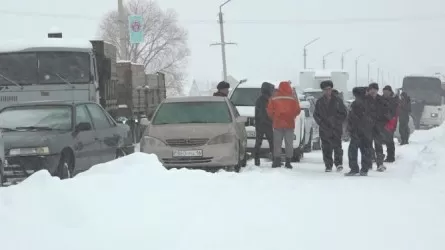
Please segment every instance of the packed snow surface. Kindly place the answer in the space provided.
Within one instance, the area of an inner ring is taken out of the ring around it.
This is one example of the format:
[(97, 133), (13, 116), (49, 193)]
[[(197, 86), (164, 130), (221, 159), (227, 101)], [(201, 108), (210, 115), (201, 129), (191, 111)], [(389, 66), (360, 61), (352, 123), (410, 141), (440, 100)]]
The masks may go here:
[(62, 181), (51, 177), (42, 170), (19, 185), (0, 189), (0, 235), (1, 249), (10, 250), (166, 250), (377, 250), (445, 250), (445, 165), (444, 126), (430, 131), (419, 131), (414, 134), (412, 144), (397, 148), (397, 163), (388, 165), (388, 171), (384, 173), (371, 172), (369, 177), (345, 177), (340, 173), (325, 173), (319, 151), (308, 154), (294, 170), (270, 169), (270, 163), (264, 162), (265, 167), (257, 168), (249, 165), (241, 174), (222, 172), (215, 174), (200, 171), (174, 170), (168, 171), (163, 168), (155, 156), (138, 153), (104, 164), (99, 165), (71, 180)]

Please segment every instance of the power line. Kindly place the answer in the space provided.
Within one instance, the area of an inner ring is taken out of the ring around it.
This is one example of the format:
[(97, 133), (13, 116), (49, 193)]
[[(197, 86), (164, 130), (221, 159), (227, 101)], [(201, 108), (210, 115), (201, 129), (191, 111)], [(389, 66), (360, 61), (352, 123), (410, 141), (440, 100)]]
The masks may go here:
[[(264, 20), (227, 20), (226, 23), (231, 24), (244, 24), (267, 25), (303, 25), (332, 24), (349, 24), (372, 23), (393, 23), (416, 22), (441, 21), (445, 21), (445, 12), (440, 14), (433, 14), (418, 16), (394, 17), (379, 17), (349, 18), (319, 19), (302, 19)], [(101, 16), (92, 16), (76, 14), (59, 14), (35, 12), (21, 12), (4, 10), (0, 10), (0, 14), (20, 16), (32, 16), (49, 17), (58, 18), (75, 19), (92, 20), (96, 21), (101, 19)], [(179, 20), (182, 22), (192, 24), (217, 24), (217, 20)]]

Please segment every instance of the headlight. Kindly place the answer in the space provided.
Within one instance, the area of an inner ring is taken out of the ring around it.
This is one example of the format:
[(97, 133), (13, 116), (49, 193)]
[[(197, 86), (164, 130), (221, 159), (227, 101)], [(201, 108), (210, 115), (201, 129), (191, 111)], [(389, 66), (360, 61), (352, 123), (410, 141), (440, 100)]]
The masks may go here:
[(232, 134), (228, 133), (214, 137), (206, 144), (210, 145), (219, 144), (232, 143), (234, 140), (234, 136)]
[(9, 150), (9, 154), (10, 156), (27, 155), (48, 155), (50, 152), (48, 147), (38, 147), (36, 148), (17, 148)]
[(438, 113), (431, 113), (431, 117), (434, 118), (438, 117)]
[[(144, 141), (143, 146), (147, 146), (158, 147), (166, 146), (166, 144), (160, 140), (156, 138), (148, 136), (144, 136)], [(141, 146), (142, 148), (142, 145)]]

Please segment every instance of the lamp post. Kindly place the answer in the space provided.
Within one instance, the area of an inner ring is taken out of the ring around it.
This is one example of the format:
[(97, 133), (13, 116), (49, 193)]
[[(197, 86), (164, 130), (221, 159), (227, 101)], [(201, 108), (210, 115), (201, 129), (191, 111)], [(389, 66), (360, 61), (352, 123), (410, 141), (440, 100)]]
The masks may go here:
[(304, 63), (304, 69), (308, 68), (307, 67), (307, 47), (320, 39), (320, 37), (319, 37), (317, 38), (316, 38), (312, 40), (306, 44), (305, 43), (303, 51)]
[(326, 67), (326, 57), (334, 53), (334, 51), (330, 51), (332, 52), (326, 53), (327, 54), (323, 55), (323, 59), (322, 63), (323, 65), (323, 69), (327, 68)]
[(356, 56), (355, 63), (355, 84), (357, 88), (358, 85), (358, 62), (360, 58), (364, 56), (364, 54), (359, 55), (357, 58)]
[(369, 62), (368, 63), (368, 83), (370, 83), (370, 76), (371, 64), (375, 62), (377, 60), (373, 59)]
[(345, 55), (351, 51), (353, 50), (351, 49), (349, 49), (347, 50), (343, 52), (342, 51), (341, 58), (341, 68), (343, 71), (344, 67), (344, 59)]

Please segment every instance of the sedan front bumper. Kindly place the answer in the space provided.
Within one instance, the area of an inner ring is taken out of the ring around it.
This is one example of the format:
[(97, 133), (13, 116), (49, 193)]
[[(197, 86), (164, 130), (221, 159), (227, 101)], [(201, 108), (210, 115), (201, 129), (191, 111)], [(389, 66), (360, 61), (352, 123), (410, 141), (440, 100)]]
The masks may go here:
[(1, 170), (6, 185), (15, 184), (22, 181), (37, 171), (45, 169), (49, 171), (51, 175), (55, 175), (57, 170), (60, 158), (60, 154), (52, 154), (54, 155), (38, 156), (16, 156), (6, 157), (4, 165)]
[[(234, 166), (238, 164), (238, 153), (239, 145), (232, 143), (228, 143), (224, 144), (206, 145), (198, 147), (181, 147), (159, 146), (153, 147), (147, 144), (141, 151), (145, 153), (155, 154), (167, 169), (178, 168), (189, 168), (208, 169)], [(181, 157), (174, 154), (181, 153)]]

